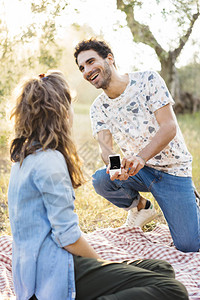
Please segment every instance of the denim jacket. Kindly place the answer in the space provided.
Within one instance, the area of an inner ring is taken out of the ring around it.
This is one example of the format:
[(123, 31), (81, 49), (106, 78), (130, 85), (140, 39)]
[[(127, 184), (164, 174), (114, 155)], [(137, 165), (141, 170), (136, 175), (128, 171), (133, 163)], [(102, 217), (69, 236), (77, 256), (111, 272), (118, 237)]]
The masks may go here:
[(39, 150), (34, 154), (28, 155), (24, 160), (21, 167), (18, 163), (13, 164), (11, 171), (8, 194), (8, 200), (10, 221), (13, 238), (13, 248), (12, 267), (15, 292), (18, 300), (28, 300), (34, 293), (39, 300), (70, 300), (75, 298), (75, 288), (73, 256), (62, 247), (69, 245), (77, 241), (81, 237), (81, 232), (78, 223), (78, 218), (74, 210), (74, 201), (75, 197), (67, 167), (64, 157), (60, 152), (52, 150), (43, 151)]

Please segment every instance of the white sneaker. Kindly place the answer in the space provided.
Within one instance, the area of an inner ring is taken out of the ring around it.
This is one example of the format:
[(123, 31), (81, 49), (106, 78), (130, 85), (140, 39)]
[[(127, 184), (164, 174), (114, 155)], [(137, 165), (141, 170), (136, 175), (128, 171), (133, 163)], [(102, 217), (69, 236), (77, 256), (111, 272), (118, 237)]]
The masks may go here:
[(149, 222), (154, 219), (157, 214), (157, 213), (153, 205), (152, 203), (148, 209), (140, 209), (142, 210), (138, 211), (137, 207), (135, 207), (129, 210), (128, 213), (127, 219), (125, 224), (123, 225), (126, 226), (130, 227), (137, 226), (142, 227)]

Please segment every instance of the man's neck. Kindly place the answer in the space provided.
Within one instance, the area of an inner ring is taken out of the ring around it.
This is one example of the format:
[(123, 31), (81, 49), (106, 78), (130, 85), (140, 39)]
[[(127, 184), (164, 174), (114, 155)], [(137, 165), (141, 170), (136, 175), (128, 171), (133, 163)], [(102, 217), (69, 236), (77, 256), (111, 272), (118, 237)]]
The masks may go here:
[(120, 96), (125, 90), (129, 82), (129, 78), (128, 74), (121, 75), (117, 74), (114, 74), (111, 79), (111, 81), (108, 87), (109, 88), (104, 89), (104, 91), (106, 94), (110, 99), (114, 99)]

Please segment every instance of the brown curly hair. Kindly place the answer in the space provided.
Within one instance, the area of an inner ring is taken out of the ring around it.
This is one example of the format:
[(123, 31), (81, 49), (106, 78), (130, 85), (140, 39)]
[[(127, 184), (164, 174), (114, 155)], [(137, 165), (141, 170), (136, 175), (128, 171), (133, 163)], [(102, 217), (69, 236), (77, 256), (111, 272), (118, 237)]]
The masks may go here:
[[(111, 53), (114, 59), (114, 57), (113, 53), (109, 45), (104, 41), (98, 40), (94, 38), (92, 38), (88, 40), (84, 40), (78, 43), (75, 48), (74, 55), (77, 66), (78, 64), (78, 55), (83, 51), (92, 50), (96, 51), (98, 55), (104, 59), (107, 58), (108, 54)], [(116, 65), (114, 61), (114, 65), (116, 68)]]
[(27, 155), (34, 153), (38, 149), (42, 148), (44, 150), (51, 149), (60, 151), (63, 155), (67, 164), (73, 187), (76, 188), (84, 182), (84, 178), (81, 169), (81, 163), (77, 153), (76, 148), (71, 136), (71, 126), (68, 117), (71, 104), (71, 97), (68, 85), (63, 74), (59, 71), (49, 71), (45, 77), (42, 73), (40, 76), (31, 78), (25, 81), (16, 100), (16, 105), (11, 116), (15, 118), (15, 137), (11, 143), (10, 152), (11, 160), (14, 162), (20, 162), (20, 166)]

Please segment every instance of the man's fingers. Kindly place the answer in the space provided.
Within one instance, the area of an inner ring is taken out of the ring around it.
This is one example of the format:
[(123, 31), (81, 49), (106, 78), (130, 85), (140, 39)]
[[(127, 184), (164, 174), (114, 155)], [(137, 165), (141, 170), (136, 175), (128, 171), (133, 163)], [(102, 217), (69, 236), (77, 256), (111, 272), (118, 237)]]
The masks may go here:
[(124, 156), (121, 162), (121, 166), (123, 169), (126, 163), (126, 158)]
[(124, 168), (128, 173), (128, 171), (132, 165), (133, 163), (133, 162), (132, 158), (126, 158), (125, 165), (124, 163)]
[(129, 172), (129, 175), (132, 176), (136, 175), (140, 170), (141, 169), (143, 168), (143, 165), (139, 163), (135, 163), (131, 168)]
[(116, 179), (121, 180), (127, 180), (129, 176), (129, 174), (123, 169), (122, 168), (121, 173), (120, 175), (119, 172), (115, 172), (115, 174), (109, 178), (112, 180), (112, 181)]
[(138, 165), (138, 163), (136, 160), (131, 167), (128, 172), (129, 174), (129, 175), (134, 173)]
[(109, 174), (110, 166), (110, 164), (108, 164), (106, 171), (107, 174)]
[(115, 172), (114, 175), (113, 174), (110, 178), (113, 182), (113, 180), (118, 179), (119, 172)]

